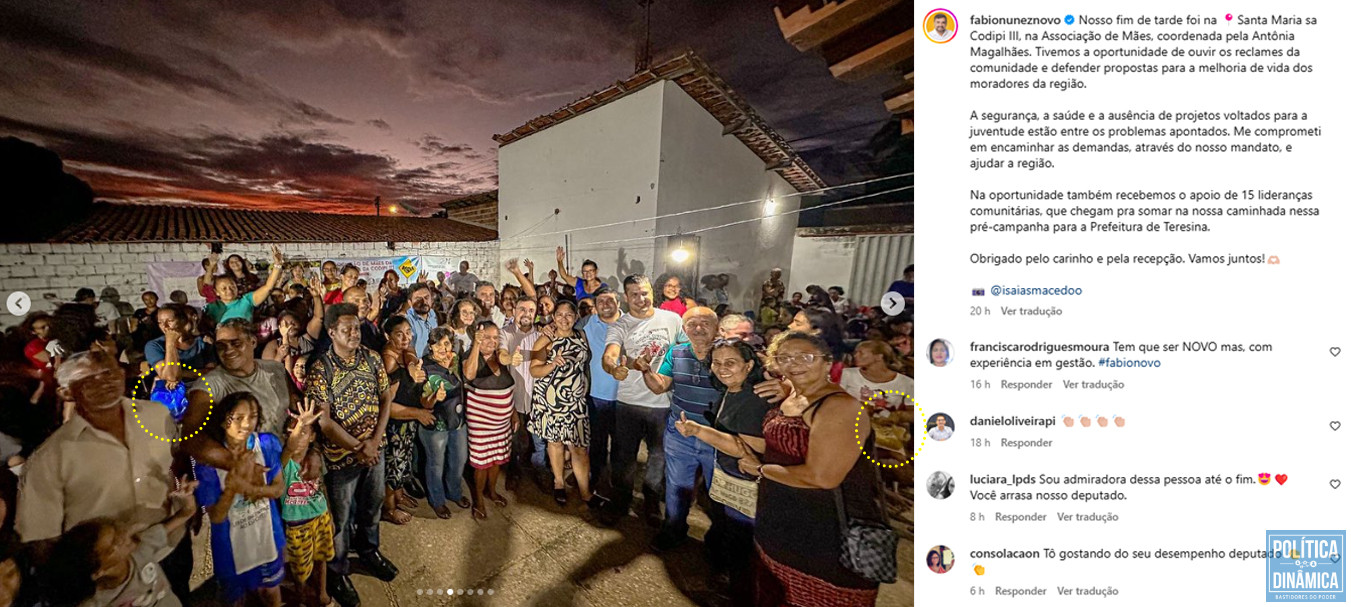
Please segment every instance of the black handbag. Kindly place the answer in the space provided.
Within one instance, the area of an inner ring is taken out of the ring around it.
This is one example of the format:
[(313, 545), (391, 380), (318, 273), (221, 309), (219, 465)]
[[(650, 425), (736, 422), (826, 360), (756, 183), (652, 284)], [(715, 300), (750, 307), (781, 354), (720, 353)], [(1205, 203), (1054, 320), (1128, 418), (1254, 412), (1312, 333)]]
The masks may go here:
[(888, 584), (896, 582), (898, 569), (897, 552), (900, 536), (886, 522), (888, 517), (880, 474), (873, 470), (877, 479), (878, 501), (883, 522), (850, 518), (847, 513), (841, 487), (836, 487), (833, 491), (839, 517), (841, 532), (841, 553), (839, 559), (842, 566), (871, 581)]

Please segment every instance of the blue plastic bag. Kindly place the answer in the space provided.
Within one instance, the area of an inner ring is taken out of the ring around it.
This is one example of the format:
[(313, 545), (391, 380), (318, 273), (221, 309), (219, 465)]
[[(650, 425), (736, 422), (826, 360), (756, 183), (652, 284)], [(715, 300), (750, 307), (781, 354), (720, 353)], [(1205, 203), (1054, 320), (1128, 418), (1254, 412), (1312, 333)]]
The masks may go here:
[(181, 423), (187, 408), (187, 387), (186, 382), (179, 381), (173, 389), (168, 388), (165, 380), (155, 380), (148, 399), (164, 405), (176, 422)]

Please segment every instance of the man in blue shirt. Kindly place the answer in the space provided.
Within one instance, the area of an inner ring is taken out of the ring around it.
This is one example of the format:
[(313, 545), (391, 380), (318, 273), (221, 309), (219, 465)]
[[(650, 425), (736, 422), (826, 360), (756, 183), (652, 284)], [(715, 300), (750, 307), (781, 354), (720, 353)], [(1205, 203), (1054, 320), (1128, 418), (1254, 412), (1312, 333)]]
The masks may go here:
[(669, 347), (660, 365), (654, 371), (649, 360), (641, 359), (636, 362), (649, 389), (658, 394), (670, 391), (672, 396), (664, 439), (666, 484), (665, 517), (661, 533), (653, 540), (653, 548), (659, 551), (671, 550), (687, 539), (688, 529), (687, 518), (694, 496), (696, 475), (702, 470), (707, 491), (710, 487), (717, 452), (712, 446), (694, 437), (683, 437), (675, 428), (675, 422), (683, 416), (690, 421), (711, 426), (707, 413), (721, 395), (711, 382), (711, 371), (707, 363), (718, 328), (718, 317), (712, 309), (705, 307), (693, 307), (682, 316), (683, 331), (689, 342)]
[(619, 382), (603, 369), (603, 361), (608, 329), (624, 315), (619, 306), (619, 295), (607, 286), (602, 286), (594, 294), (596, 313), (587, 318), (582, 328), (591, 351), (590, 371), (591, 379), (588, 407), (591, 431), (589, 453), (591, 465), (591, 487), (595, 488), (599, 480), (609, 477), (609, 443), (615, 426), (615, 404)]
[(888, 289), (889, 292), (896, 292), (900, 294), (909, 302), (913, 302), (914, 296), (914, 265), (912, 264), (904, 269), (902, 279), (892, 282)]
[(437, 326), (436, 316), (432, 313), (433, 295), (426, 283), (419, 282), (412, 285), (409, 290), (409, 295), (410, 308), (406, 314), (413, 334), (412, 346), (416, 355), (420, 358), (424, 355), (427, 347), (431, 330)]

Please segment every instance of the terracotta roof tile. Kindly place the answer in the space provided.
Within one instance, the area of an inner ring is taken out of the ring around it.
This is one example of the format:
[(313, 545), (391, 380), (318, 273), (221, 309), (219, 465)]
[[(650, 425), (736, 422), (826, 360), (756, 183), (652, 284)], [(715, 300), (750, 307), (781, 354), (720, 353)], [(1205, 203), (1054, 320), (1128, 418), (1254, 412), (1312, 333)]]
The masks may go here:
[(824, 187), (825, 183), (797, 154), (789, 144), (776, 132), (700, 58), (691, 51), (677, 57), (575, 101), (556, 111), (535, 118), (507, 133), (493, 136), (500, 146), (504, 146), (588, 111), (624, 97), (662, 79), (672, 80), (726, 127), (735, 126), (730, 132), (770, 166), (783, 164), (784, 168), (775, 170), (798, 191), (809, 191)]
[(210, 207), (146, 205), (98, 202), (86, 218), (66, 228), (47, 240), (56, 243), (133, 242), (157, 241), (164, 242), (436, 242), (487, 241), (497, 239), (497, 231), (445, 218), (385, 217), (281, 211), (244, 210)]
[(463, 196), (439, 204), (443, 209), (452, 210), (458, 210), (479, 205), (499, 202), (498, 190), (491, 190), (489, 191)]

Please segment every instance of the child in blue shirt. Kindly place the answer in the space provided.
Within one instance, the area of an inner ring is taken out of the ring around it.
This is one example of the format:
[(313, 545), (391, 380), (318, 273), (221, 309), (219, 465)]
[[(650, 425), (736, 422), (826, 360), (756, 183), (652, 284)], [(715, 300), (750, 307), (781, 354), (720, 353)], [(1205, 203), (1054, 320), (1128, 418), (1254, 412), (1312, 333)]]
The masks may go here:
[(218, 441), (236, 457), (231, 470), (224, 470), (199, 462), (193, 465), (199, 484), (196, 491), (197, 502), (206, 508), (211, 522), (211, 544), (215, 574), (225, 602), (241, 605), (246, 594), (254, 594), (262, 604), (274, 607), (281, 606), (280, 584), (284, 571), (285, 532), (277, 502), (284, 489), (281, 460), (281, 443), (275, 435), (255, 432), (261, 416), (261, 409), (256, 399), (248, 392), (237, 392), (226, 396), (202, 430), (208, 436)]

